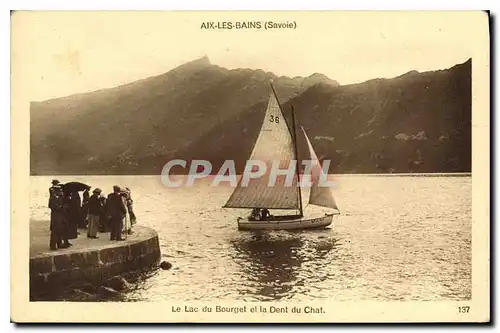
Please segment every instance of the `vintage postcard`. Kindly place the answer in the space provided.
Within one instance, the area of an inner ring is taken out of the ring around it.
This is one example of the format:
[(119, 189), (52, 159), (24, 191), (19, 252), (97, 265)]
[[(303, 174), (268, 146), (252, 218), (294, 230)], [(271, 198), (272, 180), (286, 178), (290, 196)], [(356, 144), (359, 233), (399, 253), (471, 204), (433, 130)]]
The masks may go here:
[(324, 322), (328, 323), (413, 322), (488, 322), (490, 318), (490, 224), (489, 171), (490, 96), (489, 13), (478, 11), (220, 11), (20, 11), (12, 13), (12, 122), (11, 319), (16, 322), (220, 322)]

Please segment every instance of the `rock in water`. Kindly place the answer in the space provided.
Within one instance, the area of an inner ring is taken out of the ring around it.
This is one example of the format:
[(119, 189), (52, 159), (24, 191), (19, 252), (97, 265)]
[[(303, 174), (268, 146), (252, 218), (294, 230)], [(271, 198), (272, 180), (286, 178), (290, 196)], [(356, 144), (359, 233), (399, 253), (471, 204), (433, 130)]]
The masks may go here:
[(168, 262), (164, 261), (162, 261), (160, 265), (160, 267), (164, 270), (169, 270), (172, 266), (172, 264)]
[(115, 290), (116, 291), (121, 291), (129, 288), (131, 286), (130, 285), (123, 277), (119, 276), (115, 276), (111, 278), (104, 283), (104, 286), (109, 287)]
[(117, 291), (112, 288), (104, 286), (100, 286), (98, 290), (99, 294), (103, 296), (119, 296), (120, 294), (121, 293)]

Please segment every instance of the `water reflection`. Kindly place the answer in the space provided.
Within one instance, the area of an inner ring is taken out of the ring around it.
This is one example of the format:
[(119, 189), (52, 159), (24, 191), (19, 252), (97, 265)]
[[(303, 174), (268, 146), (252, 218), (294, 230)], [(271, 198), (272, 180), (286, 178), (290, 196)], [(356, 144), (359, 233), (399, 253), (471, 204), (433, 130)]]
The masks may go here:
[[(251, 232), (239, 239), (231, 241), (234, 251), (233, 259), (241, 266), (241, 275), (242, 281), (238, 293), (242, 296), (260, 300), (277, 300), (291, 298), (302, 289), (307, 287), (308, 282), (307, 277), (313, 275), (311, 271), (316, 267), (326, 265), (331, 258), (326, 259), (336, 243), (335, 239), (331, 237), (320, 239), (316, 238), (312, 241), (305, 239), (301, 233)], [(322, 281), (327, 277), (319, 275)]]

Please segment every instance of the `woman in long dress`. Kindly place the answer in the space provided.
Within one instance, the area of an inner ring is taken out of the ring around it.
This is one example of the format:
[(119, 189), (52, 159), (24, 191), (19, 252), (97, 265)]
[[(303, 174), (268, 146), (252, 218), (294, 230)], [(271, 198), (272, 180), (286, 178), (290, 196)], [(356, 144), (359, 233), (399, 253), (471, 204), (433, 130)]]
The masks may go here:
[(81, 217), (81, 200), (78, 192), (71, 192), (69, 199), (68, 216), (68, 239), (76, 239), (78, 236), (78, 227)]
[(89, 189), (86, 189), (83, 193), (82, 205), (81, 212), (81, 217), (79, 220), (79, 228), (87, 228), (88, 224), (88, 220), (89, 216), (88, 211), (88, 203), (90, 198)]
[[(129, 234), (131, 233), (131, 224), (130, 215), (127, 209), (127, 212), (124, 218), (123, 224), (122, 233)], [(126, 195), (123, 191), (121, 194), (122, 199), (126, 208), (127, 205), (127, 200)]]
[(133, 200), (131, 196), (131, 191), (129, 187), (125, 187), (127, 206), (128, 213), (130, 216), (131, 227), (137, 223), (137, 220), (135, 214), (133, 210)]

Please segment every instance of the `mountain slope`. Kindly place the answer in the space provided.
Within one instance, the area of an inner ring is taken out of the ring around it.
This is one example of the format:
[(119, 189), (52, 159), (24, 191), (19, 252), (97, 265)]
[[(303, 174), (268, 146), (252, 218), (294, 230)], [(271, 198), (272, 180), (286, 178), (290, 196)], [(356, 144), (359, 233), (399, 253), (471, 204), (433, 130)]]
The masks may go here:
[[(239, 170), (249, 156), (259, 130), (270, 91), (268, 81), (272, 78), (286, 117), (290, 118), (290, 104), (294, 105), (299, 123), (304, 126), (320, 158), (332, 160), (330, 172), (340, 173), (435, 172), (471, 172), (471, 60), (446, 70), (419, 73), (414, 71), (392, 79), (376, 79), (358, 84), (341, 86), (318, 72), (306, 78), (277, 77), (271, 73), (248, 69), (228, 70), (214, 65), (205, 57), (181, 66), (167, 73), (119, 87), (32, 104), (31, 109), (31, 174), (159, 174), (164, 164), (172, 158), (211, 160), (215, 169), (226, 159), (235, 159)], [(302, 138), (299, 149), (301, 156), (307, 156)]]
[[(290, 105), (293, 104), (299, 123), (305, 128), (320, 159), (331, 159), (330, 172), (339, 173), (445, 172), (471, 172), (471, 60), (447, 70), (420, 73), (413, 71), (394, 79), (376, 79), (359, 84), (336, 87), (320, 84), (314, 86), (284, 104), (285, 116), (290, 122)], [(175, 156), (186, 159), (208, 159), (218, 166), (224, 158), (236, 160), (239, 172), (250, 153), (259, 131), (265, 107), (263, 103), (214, 128)], [(299, 155), (304, 158), (308, 157), (304, 139), (299, 135)]]
[[(273, 79), (282, 99), (285, 100), (301, 92), (308, 87), (307, 78), (298, 78), (277, 77), (273, 74), (258, 70), (241, 69), (229, 70), (210, 64), (208, 58), (204, 57), (176, 68), (164, 74), (115, 88), (31, 104), (31, 174), (119, 174), (154, 173), (164, 162), (162, 156), (173, 154), (177, 151), (191, 145), (202, 134), (269, 97), (269, 80)], [(339, 84), (324, 77), (319, 80), (328, 80), (329, 84)], [(138, 161), (149, 161), (144, 165)], [(316, 76), (311, 82), (319, 81)]]

